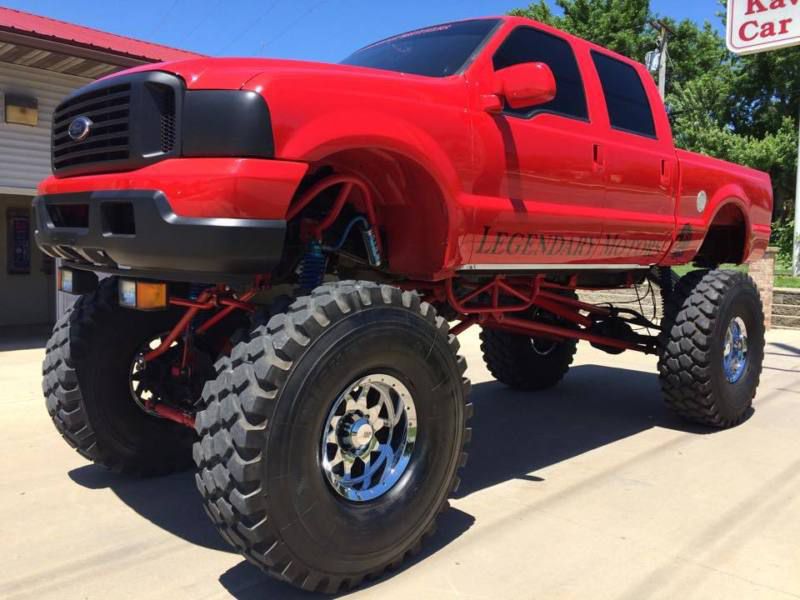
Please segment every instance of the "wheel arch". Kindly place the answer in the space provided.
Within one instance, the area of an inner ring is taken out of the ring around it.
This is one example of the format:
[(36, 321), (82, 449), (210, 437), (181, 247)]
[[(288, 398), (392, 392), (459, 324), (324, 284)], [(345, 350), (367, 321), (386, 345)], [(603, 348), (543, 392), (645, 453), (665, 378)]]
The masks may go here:
[[(403, 140), (374, 134), (326, 141), (306, 150), (305, 158), (312, 166), (306, 177), (309, 181), (317, 177), (320, 171), (328, 169), (338, 174), (353, 175), (363, 180), (373, 193), (378, 223), (384, 244), (390, 272), (417, 277), (434, 278), (455, 262), (455, 250), (451, 241), (457, 237), (455, 232), (462, 226), (463, 216), (455, 199), (458, 192), (458, 181), (449, 159), (435, 156), (442, 151), (437, 145), (435, 151), (429, 144), (413, 145)], [(426, 147), (431, 148), (430, 155), (423, 152)]]
[(751, 238), (750, 221), (747, 208), (747, 203), (743, 198), (744, 194), (740, 190), (740, 194), (727, 196), (716, 203), (716, 207), (708, 221), (705, 235), (697, 252), (694, 261), (705, 266), (715, 266), (725, 263), (741, 264), (745, 261), (750, 253)]

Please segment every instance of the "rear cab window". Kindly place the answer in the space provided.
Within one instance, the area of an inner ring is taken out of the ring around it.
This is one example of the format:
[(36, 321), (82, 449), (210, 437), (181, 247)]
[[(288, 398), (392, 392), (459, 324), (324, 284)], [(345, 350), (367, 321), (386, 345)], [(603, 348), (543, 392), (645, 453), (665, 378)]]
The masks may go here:
[(611, 127), (618, 130), (655, 139), (656, 135), (655, 125), (651, 106), (646, 91), (639, 74), (631, 65), (607, 55), (596, 51), (592, 51), (592, 58), (599, 77), (605, 98)]
[(577, 61), (572, 47), (568, 41), (555, 35), (527, 26), (522, 26), (513, 30), (503, 42), (493, 56), (493, 67), (495, 71), (521, 63), (540, 62), (548, 65), (554, 74), (558, 94), (551, 102), (533, 107), (514, 109), (506, 106), (504, 113), (524, 118), (531, 118), (537, 114), (548, 113), (588, 121), (588, 112), (584, 87)]

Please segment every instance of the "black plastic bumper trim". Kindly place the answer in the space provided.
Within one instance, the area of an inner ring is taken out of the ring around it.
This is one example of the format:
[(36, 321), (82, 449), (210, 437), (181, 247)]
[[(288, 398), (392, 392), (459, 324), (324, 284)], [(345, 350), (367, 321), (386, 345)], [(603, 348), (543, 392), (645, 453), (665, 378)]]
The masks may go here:
[[(115, 190), (37, 196), (33, 202), (36, 221), (35, 239), (42, 251), (51, 256), (64, 259), (72, 268), (176, 281), (224, 282), (271, 271), (278, 263), (282, 255), (286, 224), (283, 220), (184, 217), (174, 214), (164, 193), (156, 190)], [(48, 207), (57, 204), (87, 204), (89, 208), (88, 228), (56, 227), (50, 218)], [(109, 234), (103, 221), (103, 207), (115, 203), (131, 203), (133, 216), (132, 234)]]

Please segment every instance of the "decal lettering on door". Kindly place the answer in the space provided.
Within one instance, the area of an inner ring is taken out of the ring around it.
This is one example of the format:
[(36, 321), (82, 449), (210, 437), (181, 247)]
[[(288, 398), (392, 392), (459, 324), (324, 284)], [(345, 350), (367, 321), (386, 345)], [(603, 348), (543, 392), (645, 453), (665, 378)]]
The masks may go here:
[(554, 258), (599, 259), (638, 255), (656, 254), (664, 248), (664, 240), (628, 239), (616, 234), (605, 234), (601, 236), (567, 236), (555, 234), (511, 232), (493, 229), (489, 226), (485, 226), (475, 251), (477, 256), (531, 257)]

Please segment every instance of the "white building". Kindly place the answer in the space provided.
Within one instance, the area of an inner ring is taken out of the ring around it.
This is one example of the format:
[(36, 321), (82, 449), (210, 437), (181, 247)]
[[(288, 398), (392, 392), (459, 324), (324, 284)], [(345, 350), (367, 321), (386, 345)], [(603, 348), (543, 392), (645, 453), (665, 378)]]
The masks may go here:
[(50, 174), (50, 130), (53, 111), (62, 99), (73, 90), (101, 77), (126, 68), (146, 63), (195, 57), (192, 53), (116, 35), (18, 11), (0, 7), (0, 327), (52, 324), (56, 311), (53, 260), (39, 252), (33, 240), (31, 202), (39, 182)]

